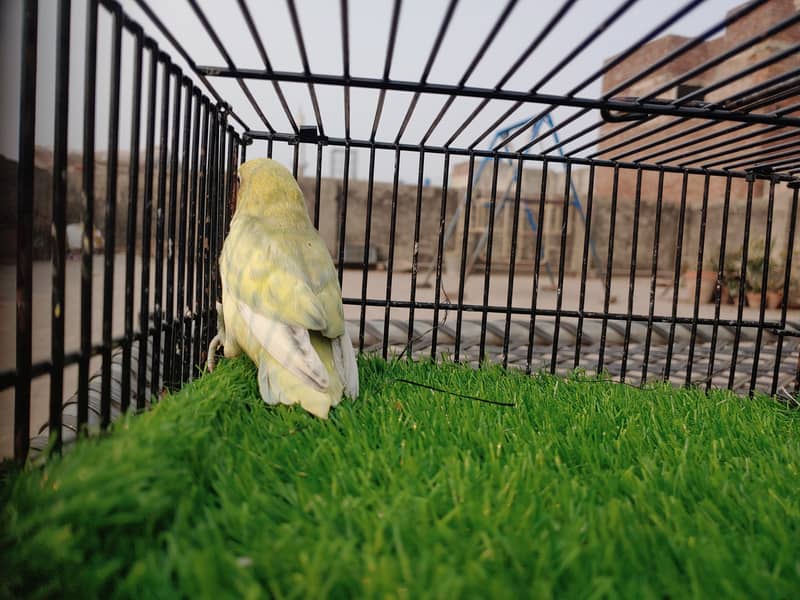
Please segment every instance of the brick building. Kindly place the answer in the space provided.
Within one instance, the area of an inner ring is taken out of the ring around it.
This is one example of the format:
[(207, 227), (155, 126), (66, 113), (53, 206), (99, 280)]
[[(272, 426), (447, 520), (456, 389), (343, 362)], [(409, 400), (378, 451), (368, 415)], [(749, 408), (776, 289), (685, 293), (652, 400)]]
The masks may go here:
[[(800, 11), (800, 0), (772, 0), (728, 27), (719, 35), (698, 45), (632, 85), (618, 89), (625, 82), (687, 42), (689, 38), (669, 34), (645, 45), (606, 74), (603, 81), (603, 94), (614, 91), (613, 97), (653, 97), (662, 100), (673, 100), (689, 96), (693, 102), (719, 103), (726, 109), (752, 108), (759, 113), (771, 113), (796, 103), (796, 81), (788, 80), (788, 85), (795, 85), (784, 97), (760, 99), (759, 92), (741, 95), (746, 91), (800, 68), (800, 54), (788, 51), (786, 57), (738, 78), (727, 80), (731, 74), (740, 72), (800, 43), (800, 25), (791, 25), (764, 40), (745, 48), (715, 65), (715, 58), (738, 47), (758, 33), (766, 31)], [(747, 144), (773, 136), (766, 127), (731, 123), (721, 124), (663, 116), (652, 118), (634, 128), (625, 123), (605, 123), (599, 130), (598, 157), (626, 162), (652, 162), (670, 161), (692, 167), (720, 169), (727, 164), (738, 170), (737, 161), (717, 154), (725, 150), (735, 158), (737, 145), (723, 146), (710, 153), (701, 152), (703, 146), (745, 136), (749, 132), (766, 132), (747, 136)], [(663, 182), (664, 210), (676, 213), (685, 186), (687, 207), (682, 265), (696, 258), (699, 235), (700, 212), (705, 184), (703, 176), (666, 173)], [(720, 228), (726, 181), (721, 177), (711, 177), (708, 188), (708, 228), (706, 238), (706, 257), (717, 255), (720, 243)], [(747, 183), (735, 178), (731, 186), (730, 226), (727, 241), (728, 248), (742, 248)], [(783, 184), (775, 185), (774, 249), (786, 248), (791, 192)], [(764, 243), (769, 183), (759, 179), (753, 186), (753, 219), (750, 236), (751, 243)], [(623, 213), (629, 212), (636, 196), (636, 170), (622, 169), (618, 172), (617, 197)], [(654, 211), (658, 188), (658, 173), (642, 172), (640, 195), (643, 215)], [(612, 195), (615, 174), (611, 169), (598, 170), (596, 193), (601, 202), (608, 202)], [(675, 225), (661, 234), (666, 246), (674, 245)], [(675, 83), (680, 76), (694, 70), (692, 78)], [(646, 259), (651, 249), (646, 245), (638, 251)], [(718, 83), (725, 83), (705, 93), (696, 92)], [(675, 160), (680, 154), (694, 152), (684, 160)], [(729, 16), (742, 8), (744, 4), (728, 12)], [(643, 137), (648, 133), (657, 133), (657, 137)], [(760, 147), (749, 147), (748, 152), (756, 151)]]
[[(784, 77), (800, 68), (800, 54), (789, 50), (800, 42), (800, 25), (792, 25), (752, 45), (744, 44), (757, 33), (767, 31), (800, 12), (800, 0), (770, 0), (714, 37), (699, 44), (629, 86), (624, 84), (692, 39), (669, 34), (646, 44), (606, 73), (602, 83), (603, 95), (657, 99), (665, 102), (688, 96), (692, 102), (717, 103), (736, 98), (721, 107), (732, 110), (754, 108), (755, 112), (770, 113), (797, 102), (797, 81)], [(661, 116), (634, 123), (605, 122), (598, 130), (595, 157), (625, 163), (666, 163), (718, 169), (736, 163), (737, 147), (720, 145), (725, 139), (742, 138), (748, 145), (775, 134), (765, 127), (734, 123), (719, 124), (709, 120)], [(597, 260), (605, 268), (609, 243), (611, 203), (616, 186), (617, 209), (615, 220), (613, 267), (615, 275), (626, 275), (631, 266), (637, 186), (640, 192), (636, 256), (637, 271), (643, 274), (650, 272), (653, 256), (659, 180), (659, 172), (625, 168), (597, 167), (595, 174), (591, 228)], [(663, 173), (662, 199), (657, 271), (670, 279), (677, 260), (677, 240), (682, 237), (680, 269), (695, 270), (699, 249), (702, 201), (708, 185), (708, 208), (704, 252), (705, 268), (715, 270), (721, 242), (721, 225), (726, 186), (725, 178)], [(544, 256), (559, 259), (563, 177), (548, 186), (543, 236)], [(742, 249), (748, 183), (741, 179), (731, 179), (727, 255)], [(782, 183), (774, 186), (773, 260), (782, 261), (781, 250), (787, 247), (791, 191)], [(753, 183), (753, 207), (750, 238), (752, 244), (764, 243), (770, 183), (762, 179)], [(565, 266), (568, 272), (576, 273), (580, 269), (584, 230), (578, 218), (569, 216)], [(788, 88), (785, 97), (760, 99), (757, 93), (741, 93), (781, 76)], [(541, 174), (533, 165), (523, 176), (522, 201), (536, 202)], [(574, 167), (571, 176), (585, 208), (587, 201), (587, 167)], [(529, 232), (520, 232), (518, 256), (530, 260), (536, 252)], [(467, 164), (454, 164), (452, 187), (465, 187)], [(497, 232), (502, 249), (509, 245), (510, 223), (503, 222)], [(484, 227), (485, 215), (477, 207), (473, 217), (472, 231)], [(686, 205), (682, 236), (679, 236), (681, 199), (685, 189)], [(758, 64), (784, 51), (786, 57), (759, 68)], [(492, 255), (499, 267), (507, 257), (507, 251)], [(745, 77), (730, 77), (747, 69), (753, 71)], [(782, 143), (798, 141), (789, 132)], [(676, 158), (682, 154), (695, 152), (684, 161)], [(557, 177), (563, 169), (555, 168), (549, 177)], [(702, 148), (714, 144), (716, 148), (706, 153)], [(484, 189), (477, 195), (479, 200), (487, 195)], [(727, 13), (730, 17), (746, 4)], [(682, 76), (690, 72), (695, 74), (682, 81)], [(715, 60), (725, 53), (731, 53), (723, 60)], [(747, 154), (760, 148), (748, 146)]]

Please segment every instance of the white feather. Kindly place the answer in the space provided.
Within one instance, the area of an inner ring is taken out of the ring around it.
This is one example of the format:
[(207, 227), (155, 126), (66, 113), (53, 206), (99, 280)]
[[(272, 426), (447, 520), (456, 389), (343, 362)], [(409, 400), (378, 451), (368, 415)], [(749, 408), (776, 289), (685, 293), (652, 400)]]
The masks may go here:
[(344, 385), (346, 395), (350, 398), (357, 398), (359, 391), (359, 387), (358, 370), (355, 355), (349, 335), (345, 332), (342, 336), (332, 340), (332, 345), (334, 364), (339, 375)]
[(261, 396), (265, 403), (272, 405), (278, 404), (279, 400), (274, 393), (270, 385), (268, 369), (266, 362), (262, 356), (258, 366), (258, 383)]
[(325, 391), (330, 384), (329, 376), (322, 362), (311, 344), (310, 337), (308, 331), (301, 327), (292, 326), (253, 311), (246, 303), (239, 301), (238, 306), (240, 314), (252, 334), (262, 347), (281, 365), (302, 380), (320, 391)]

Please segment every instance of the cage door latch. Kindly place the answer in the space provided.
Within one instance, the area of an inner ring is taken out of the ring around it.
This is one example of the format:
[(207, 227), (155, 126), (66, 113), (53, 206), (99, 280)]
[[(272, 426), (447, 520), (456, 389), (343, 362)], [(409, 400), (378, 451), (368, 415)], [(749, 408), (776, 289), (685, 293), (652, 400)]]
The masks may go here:
[(319, 135), (317, 131), (317, 127), (312, 125), (306, 126), (300, 125), (298, 132), (289, 143), (292, 145), (300, 143), (327, 143), (327, 137)]

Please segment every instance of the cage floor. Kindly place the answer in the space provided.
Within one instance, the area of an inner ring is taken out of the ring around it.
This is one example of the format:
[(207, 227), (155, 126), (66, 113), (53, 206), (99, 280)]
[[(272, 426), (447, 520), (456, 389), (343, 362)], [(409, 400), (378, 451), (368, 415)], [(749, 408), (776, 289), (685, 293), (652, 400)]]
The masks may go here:
[[(737, 346), (735, 326), (718, 326), (712, 355), (713, 326), (699, 324), (693, 332), (692, 326), (675, 325), (673, 345), (669, 346), (670, 326), (631, 322), (629, 344), (625, 345), (626, 324), (610, 321), (605, 324), (605, 347), (600, 350), (604, 327), (602, 321), (586, 320), (582, 326), (578, 367), (588, 372), (602, 370), (612, 379), (635, 385), (648, 381), (667, 380), (676, 385), (691, 384), (705, 387), (710, 377), (710, 387), (729, 388), (744, 396), (752, 389), (788, 400), (793, 399), (800, 347), (800, 337), (785, 337), (781, 343), (775, 333), (764, 331), (757, 355), (756, 331), (741, 328)], [(577, 323), (573, 320), (561, 319), (557, 337), (554, 318), (538, 317), (534, 326), (534, 343), (529, 357), (530, 320), (511, 320), (508, 325), (507, 365), (533, 372), (554, 369), (557, 374), (566, 375), (576, 368)], [(436, 353), (477, 365), (480, 357), (482, 330), (481, 321), (465, 320), (461, 323), (461, 337), (457, 337), (457, 324), (447, 322), (439, 325), (436, 332)], [(404, 320), (391, 320), (386, 347), (388, 356), (397, 356), (406, 351), (417, 359), (431, 356), (434, 331), (423, 323), (415, 323), (409, 347), (409, 322)], [(503, 362), (506, 320), (487, 321), (484, 337), (484, 357), (491, 362)], [(116, 419), (121, 411), (122, 389), (122, 351), (112, 354), (111, 419)], [(367, 320), (363, 329), (363, 350), (368, 353), (383, 351), (383, 320)], [(101, 377), (98, 371), (89, 381), (89, 428), (99, 428), (101, 409)], [(65, 444), (75, 440), (77, 429), (77, 392), (64, 403), (62, 437)], [(31, 450), (35, 455), (47, 446), (48, 430), (45, 423), (31, 442)], [(131, 393), (135, 393), (138, 379), (137, 342), (132, 350)], [(361, 335), (360, 323), (352, 320), (347, 323), (351, 338), (357, 346)], [(152, 372), (148, 367), (145, 379), (149, 389)], [(798, 330), (798, 324), (789, 323), (788, 327)], [(648, 329), (651, 333), (649, 346), (647, 342)], [(136, 405), (133, 396), (129, 404)]]
[[(587, 371), (605, 371), (612, 378), (634, 385), (663, 378), (677, 385), (689, 383), (704, 387), (710, 378), (710, 387), (729, 387), (739, 394), (747, 394), (752, 389), (765, 393), (785, 395), (794, 389), (800, 346), (799, 338), (787, 337), (779, 344), (779, 337), (772, 332), (762, 332), (761, 344), (756, 354), (757, 332), (751, 329), (740, 328), (738, 345), (736, 327), (722, 326), (715, 327), (708, 325), (688, 326), (679, 323), (671, 334), (669, 325), (631, 322), (629, 344), (625, 344), (626, 323), (608, 321), (604, 326), (601, 321), (587, 320), (582, 324), (579, 357), (576, 364), (578, 329), (577, 321), (561, 319), (557, 337), (554, 319), (538, 317), (535, 322), (533, 345), (529, 354), (530, 320), (511, 320), (508, 327), (507, 365), (532, 371), (552, 370), (564, 376), (578, 367)], [(444, 354), (477, 365), (479, 360), (482, 334), (480, 321), (465, 321), (461, 325), (460, 343), (456, 348), (457, 324), (446, 323), (438, 327), (436, 356)], [(506, 320), (494, 320), (486, 323), (484, 354), (488, 361), (503, 362)], [(392, 321), (389, 328), (388, 355), (398, 355), (408, 347), (408, 321)], [(415, 325), (409, 350), (413, 357), (430, 356), (434, 330)], [(383, 351), (383, 321), (367, 321), (364, 328), (364, 351)], [(351, 338), (359, 339), (358, 323), (349, 322)], [(788, 327), (797, 329), (797, 325), (789, 323)], [(602, 349), (601, 337), (606, 338)], [(669, 345), (670, 334), (674, 341)]]

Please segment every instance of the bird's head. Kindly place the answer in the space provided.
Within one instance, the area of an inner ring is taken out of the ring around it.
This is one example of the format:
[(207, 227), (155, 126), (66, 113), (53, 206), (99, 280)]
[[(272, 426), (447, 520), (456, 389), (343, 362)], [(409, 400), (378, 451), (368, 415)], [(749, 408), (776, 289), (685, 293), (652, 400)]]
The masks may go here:
[(258, 158), (249, 160), (240, 166), (239, 171), (235, 210), (236, 214), (243, 214), (268, 219), (275, 224), (284, 224), (288, 226), (308, 223), (309, 219), (306, 204), (301, 189), (292, 175), (282, 164), (270, 159)]

